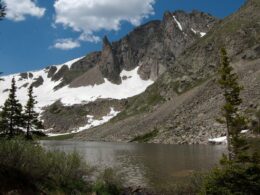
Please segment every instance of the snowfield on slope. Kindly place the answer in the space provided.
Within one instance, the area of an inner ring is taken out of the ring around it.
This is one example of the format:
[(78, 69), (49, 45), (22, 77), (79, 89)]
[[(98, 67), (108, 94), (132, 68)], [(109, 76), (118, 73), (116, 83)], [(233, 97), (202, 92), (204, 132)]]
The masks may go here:
[(56, 136), (67, 135), (77, 133), (84, 131), (93, 127), (99, 126), (103, 124), (104, 124), (109, 121), (120, 113), (119, 111), (115, 111), (113, 107), (112, 108), (111, 106), (110, 111), (107, 115), (102, 117), (102, 119), (98, 120), (93, 118), (95, 117), (91, 115), (87, 115), (88, 123), (84, 126), (77, 128), (70, 132), (64, 133), (48, 133), (52, 131), (51, 130), (47, 130), (43, 131), (50, 137), (54, 137)]
[[(145, 91), (147, 87), (154, 83), (150, 80), (142, 80), (138, 73), (138, 66), (136, 68), (130, 71), (123, 70), (120, 74), (121, 78), (125, 78), (127, 79), (122, 79), (122, 83), (118, 85), (112, 83), (106, 79), (104, 83), (98, 85), (73, 88), (66, 86), (55, 91), (52, 89), (59, 84), (62, 80), (57, 81), (53, 81), (47, 77), (48, 73), (47, 69), (31, 72), (34, 77), (26, 79), (21, 79), (20, 74), (15, 74), (1, 77), (5, 80), (0, 82), (0, 105), (4, 105), (3, 104), (10, 94), (5, 90), (10, 88), (12, 78), (15, 78), (17, 87), (17, 97), (24, 106), (27, 100), (27, 88), (23, 87), (26, 83), (30, 84), (34, 82), (37, 78), (41, 76), (44, 80), (43, 84), (36, 88), (34, 88), (34, 93), (37, 97), (38, 104), (37, 105), (37, 110), (40, 111), (44, 107), (50, 105), (59, 99), (65, 105), (70, 105), (90, 102), (99, 99), (103, 98), (122, 99), (134, 96), (139, 94)], [(55, 65), (58, 69), (66, 64), (69, 68), (72, 64), (80, 59), (80, 58), (67, 62), (61, 65)]]
[[(227, 137), (225, 136), (221, 136), (223, 137), (212, 138), (208, 139), (209, 144), (210, 143), (217, 144), (227, 144)], [(244, 134), (245, 134), (249, 132), (249, 130), (247, 129), (245, 130), (243, 130), (239, 133)]]

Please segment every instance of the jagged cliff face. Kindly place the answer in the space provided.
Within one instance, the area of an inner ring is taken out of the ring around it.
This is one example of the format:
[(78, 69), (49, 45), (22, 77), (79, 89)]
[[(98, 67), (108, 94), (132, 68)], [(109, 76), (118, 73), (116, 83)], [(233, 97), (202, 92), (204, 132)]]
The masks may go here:
[[(75, 87), (86, 86), (90, 84), (98, 84), (104, 82), (104, 78), (106, 78), (113, 83), (117, 84), (121, 83), (120, 73), (124, 70), (132, 70), (138, 66), (138, 73), (142, 79), (146, 80), (150, 79), (155, 80), (173, 64), (178, 56), (188, 47), (207, 33), (218, 20), (211, 15), (196, 11), (188, 14), (182, 11), (178, 11), (173, 13), (169, 12), (165, 13), (162, 21), (152, 21), (139, 27), (138, 27), (120, 40), (112, 43), (105, 36), (103, 40), (103, 49), (99, 52), (93, 52), (82, 58), (75, 60), (71, 63), (58, 66), (50, 66), (45, 69), (48, 78), (55, 82), (62, 81), (54, 87), (54, 90), (58, 90), (65, 86)], [(34, 87), (38, 87), (45, 84), (42, 78), (38, 78)], [(80, 77), (85, 74), (85, 78), (93, 74), (94, 72), (97, 78), (87, 79)], [(28, 73), (22, 73), (19, 79), (28, 79)], [(92, 74), (86, 74), (90, 71)]]
[[(50, 66), (45, 69), (40, 71), (10, 75), (4, 78), (5, 84), (0, 87), (4, 93), (0, 95), (3, 101), (7, 96), (7, 89), (13, 76), (16, 78), (19, 90), (18, 95), (23, 104), (26, 100), (26, 89), (31, 83), (35, 88), (35, 92), (38, 97), (40, 112), (45, 106), (46, 111), (41, 114), (46, 127), (56, 131), (61, 132), (64, 127), (65, 132), (70, 132), (73, 127), (82, 127), (85, 120), (75, 120), (72, 126), (67, 124), (69, 118), (74, 119), (76, 111), (72, 113), (72, 117), (66, 115), (65, 119), (62, 118), (61, 112), (52, 113), (48, 106), (59, 100), (61, 110), (68, 110), (79, 109), (75, 105), (84, 104), (85, 108), (90, 108), (86, 104), (90, 102), (94, 102), (99, 99), (115, 99), (119, 100), (131, 97), (139, 94), (143, 92), (166, 71), (173, 67), (176, 60), (182, 53), (194, 43), (204, 37), (212, 28), (219, 21), (208, 14), (196, 11), (188, 13), (177, 11), (173, 13), (169, 12), (165, 13), (162, 21), (152, 21), (135, 29), (120, 40), (111, 43), (107, 37), (104, 37), (102, 51), (91, 53), (84, 57), (59, 65)], [(108, 113), (103, 114), (105, 118), (109, 114), (109, 110), (120, 109), (114, 112), (124, 111), (124, 106), (118, 106), (118, 102), (114, 102), (107, 107)], [(102, 109), (98, 103), (90, 106), (92, 110), (81, 113), (93, 113), (90, 111)], [(66, 106), (70, 106), (70, 109), (62, 108), (62, 104)]]
[(0, 85), (2, 104), (7, 95), (7, 89), (13, 76), (16, 78), (18, 86), (18, 96), (22, 103), (26, 101), (26, 89), (29, 85), (33, 84), (41, 109), (46, 106), (42, 115), (45, 126), (53, 132), (75, 132), (84, 131), (76, 136), (77, 139), (115, 141), (129, 141), (138, 136), (152, 131), (156, 129), (159, 133), (149, 141), (151, 142), (170, 143), (206, 143), (208, 138), (220, 136), (225, 132), (225, 128), (214, 120), (218, 115), (223, 100), (217, 82), (217, 72), (220, 60), (219, 51), (221, 47), (226, 47), (236, 70), (239, 74), (241, 83), (246, 87), (242, 94), (244, 101), (242, 109), (256, 110), (259, 106), (260, 80), (260, 4), (259, 0), (250, 0), (237, 12), (221, 21), (207, 14), (196, 11), (188, 14), (181, 11), (165, 13), (162, 21), (152, 21), (135, 29), (120, 40), (111, 43), (106, 36), (103, 40), (103, 47), (102, 51), (91, 53), (84, 57), (56, 66), (52, 66), (40, 71), (12, 75), (4, 77), (4, 84)]
[[(192, 144), (203, 143), (207, 143), (208, 138), (219, 137), (225, 135), (225, 127), (216, 121), (219, 116), (221, 107), (223, 103), (223, 98), (217, 81), (218, 77), (217, 71), (220, 64), (220, 48), (225, 46), (231, 59), (231, 62), (239, 76), (239, 81), (244, 87), (242, 94), (243, 102), (241, 109), (249, 115), (260, 108), (260, 11), (260, 0), (248, 0), (237, 12), (226, 18), (222, 21), (218, 21), (205, 36), (194, 41), (179, 53), (175, 53), (175, 58), (164, 73), (143, 93), (135, 97), (129, 99), (125, 110), (122, 112), (109, 123), (77, 135), (77, 139), (92, 140), (119, 141), (129, 141), (137, 136), (157, 130), (158, 134), (151, 138), (150, 142), (163, 143), (188, 143)], [(189, 26), (198, 36), (203, 35), (203, 25), (199, 31), (193, 26)], [(174, 29), (181, 32), (180, 27), (185, 28), (180, 16), (175, 18), (181, 25)], [(173, 34), (173, 28), (168, 28), (169, 32), (169, 36)], [(166, 13), (165, 18), (171, 18), (171, 15)], [(181, 36), (181, 33), (174, 36)], [(185, 35), (182, 40), (185, 42)], [(164, 39), (167, 42), (171, 42)]]
[(248, 61), (258, 59), (260, 55), (260, 23), (259, 25), (260, 15), (257, 10), (260, 8), (259, 1), (255, 0), (250, 0), (235, 13), (216, 24), (207, 35), (187, 48), (178, 58), (165, 74), (159, 79), (158, 84), (165, 91), (161, 93), (167, 94), (170, 98), (172, 95), (172, 90), (176, 91), (180, 93), (187, 90), (191, 86), (207, 79), (216, 74), (220, 63), (220, 50), (223, 46), (227, 49), (230, 59), (235, 63), (241, 60)]
[(101, 69), (107, 64), (113, 65), (109, 74), (105, 75), (112, 81), (117, 82), (119, 78), (113, 77), (118, 74), (118, 69), (123, 69), (130, 70), (138, 66), (140, 67), (138, 72), (143, 79), (149, 79), (156, 80), (162, 73), (166, 71), (169, 66), (174, 63), (175, 59), (188, 47), (198, 39), (207, 33), (217, 21), (215, 18), (207, 14), (195, 11), (189, 14), (181, 11), (178, 11), (173, 13), (166, 12), (162, 21), (153, 21), (139, 27), (122, 39), (120, 41), (110, 44), (106, 38), (104, 41), (104, 48), (102, 52), (106, 57), (102, 58)]
[[(54, 67), (50, 67), (50, 75), (54, 81), (55, 80), (63, 79), (62, 83), (54, 88), (57, 89), (70, 84), (71, 87), (79, 86), (102, 82), (101, 77), (106, 78), (113, 83), (117, 84), (121, 84), (120, 72), (123, 70), (132, 70), (137, 67), (139, 67), (138, 72), (142, 79), (146, 80), (150, 79), (155, 80), (172, 65), (177, 57), (188, 47), (197, 40), (206, 34), (218, 20), (210, 15), (201, 12), (195, 11), (189, 14), (181, 11), (173, 12), (166, 12), (162, 21), (152, 21), (137, 28), (128, 34), (127, 36), (116, 42), (110, 43), (107, 37), (104, 37), (103, 42), (103, 48), (101, 52), (92, 53), (72, 65), (70, 69), (65, 66), (55, 73)], [(87, 79), (77, 79), (85, 73), (85, 77), (89, 76), (88, 71), (96, 74), (98, 79), (95, 81)]]
[[(110, 43), (106, 36), (103, 40), (103, 49), (99, 52), (93, 52), (82, 58), (71, 61), (62, 65), (48, 67), (43, 71), (47, 74), (47, 78), (54, 82), (57, 82), (57, 85), (53, 87), (55, 91), (64, 87), (64, 86), (68, 86), (72, 88), (77, 87), (103, 83), (105, 78), (113, 83), (117, 84), (121, 83), (120, 73), (124, 70), (130, 71), (138, 67), (138, 73), (142, 79), (146, 80), (150, 79), (155, 80), (169, 67), (173, 64), (176, 58), (188, 47), (207, 33), (218, 20), (207, 14), (195, 11), (189, 14), (181, 11), (178, 11), (173, 13), (167, 12), (165, 14), (162, 21), (152, 21), (137, 28), (117, 42)], [(35, 81), (33, 85), (37, 88), (45, 83), (41, 76), (35, 78), (32, 73), (21, 73), (19, 79), (24, 80), (33, 78)], [(94, 74), (96, 78), (86, 79)]]

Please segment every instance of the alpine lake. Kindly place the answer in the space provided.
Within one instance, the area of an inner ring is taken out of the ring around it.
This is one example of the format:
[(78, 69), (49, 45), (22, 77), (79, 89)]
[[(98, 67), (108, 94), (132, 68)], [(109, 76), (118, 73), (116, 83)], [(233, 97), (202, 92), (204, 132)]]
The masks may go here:
[(107, 168), (111, 168), (118, 172), (124, 178), (124, 182), (129, 186), (137, 186), (149, 188), (151, 187), (162, 188), (176, 182), (181, 181), (191, 174), (197, 171), (206, 171), (217, 165), (222, 155), (226, 150), (226, 145), (174, 145), (152, 144), (122, 143), (94, 142), (68, 141), (53, 141), (40, 141), (40, 144), (45, 148), (49, 150), (59, 150), (69, 152), (77, 151), (86, 161), (89, 165), (94, 166), (101, 170)]

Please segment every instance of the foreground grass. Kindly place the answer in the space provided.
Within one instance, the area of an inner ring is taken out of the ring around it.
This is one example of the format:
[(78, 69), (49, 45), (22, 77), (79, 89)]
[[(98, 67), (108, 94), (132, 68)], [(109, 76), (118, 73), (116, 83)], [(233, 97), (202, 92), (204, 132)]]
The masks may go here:
[(259, 153), (260, 155), (260, 135), (256, 136), (258, 137), (252, 138), (248, 138), (247, 140), (250, 146), (250, 148), (253, 148), (251, 149)]
[[(123, 188), (123, 184), (121, 178), (110, 169), (105, 170), (102, 174), (97, 175), (97, 171), (91, 167), (88, 166), (76, 152), (69, 154), (58, 151), (47, 151), (35, 142), (23, 140), (22, 138), (9, 140), (7, 139), (0, 139), (0, 194), (7, 194), (11, 192), (17, 194), (88, 194), (113, 195), (122, 194)], [(159, 194), (213, 194), (218, 188), (222, 194), (234, 194), (239, 191), (247, 192), (254, 194), (260, 190), (259, 164), (252, 163), (255, 159), (250, 162), (245, 164), (231, 164), (227, 166), (214, 169), (211, 173), (197, 173), (187, 177), (184, 181), (165, 186), (164, 189), (153, 189)], [(250, 143), (259, 149), (260, 139), (252, 139)], [(141, 137), (143, 141), (152, 137), (147, 135)], [(228, 191), (231, 185), (235, 186), (232, 191)], [(253, 187), (256, 190), (252, 191)]]
[(93, 178), (94, 169), (88, 166), (76, 152), (69, 154), (58, 151), (53, 152), (44, 150), (41, 146), (34, 142), (26, 141), (22, 139), (14, 139), (10, 140), (4, 139), (0, 139), (0, 179), (1, 183), (0, 188), (0, 194), (6, 194), (10, 192), (14, 192), (17, 194), (90, 194), (93, 192), (97, 192), (102, 191), (98, 194), (117, 194), (120, 190), (119, 185), (116, 181), (116, 179), (106, 179), (111, 177), (112, 173), (108, 174), (108, 173), (94, 181), (90, 179)]

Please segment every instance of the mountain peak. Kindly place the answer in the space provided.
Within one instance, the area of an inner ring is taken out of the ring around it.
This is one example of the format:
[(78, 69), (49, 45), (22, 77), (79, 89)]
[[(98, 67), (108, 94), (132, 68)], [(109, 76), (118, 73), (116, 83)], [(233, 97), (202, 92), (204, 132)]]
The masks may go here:
[[(25, 78), (16, 77), (19, 90), (21, 102), (26, 102), (26, 87), (33, 82), (35, 87), (35, 92), (39, 97), (39, 107), (43, 108), (50, 105), (59, 100), (65, 105), (83, 104), (87, 102), (94, 102), (100, 98), (110, 98), (117, 99), (128, 98), (140, 94), (171, 66), (179, 55), (192, 44), (197, 40), (201, 38), (200, 32), (206, 33), (210, 30), (212, 25), (208, 25), (208, 18), (203, 15), (196, 17), (182, 11), (166, 12), (163, 21), (157, 20), (151, 21), (136, 28), (126, 36), (119, 40), (111, 43), (108, 37), (104, 35), (103, 42), (103, 49), (99, 52), (93, 52), (82, 58), (75, 60), (56, 66), (52, 66), (40, 71), (34, 72), (32, 79), (27, 75), (21, 75)], [(0, 91), (5, 91), (6, 87), (10, 85), (10, 77), (5, 77), (4, 85), (0, 85)], [(9, 93), (2, 93), (0, 100), (6, 98)], [(217, 20), (212, 18), (213, 23)], [(192, 32), (191, 28), (197, 31)]]
[(110, 46), (111, 48), (111, 44), (107, 36), (105, 35), (103, 39), (103, 48), (107, 46)]

